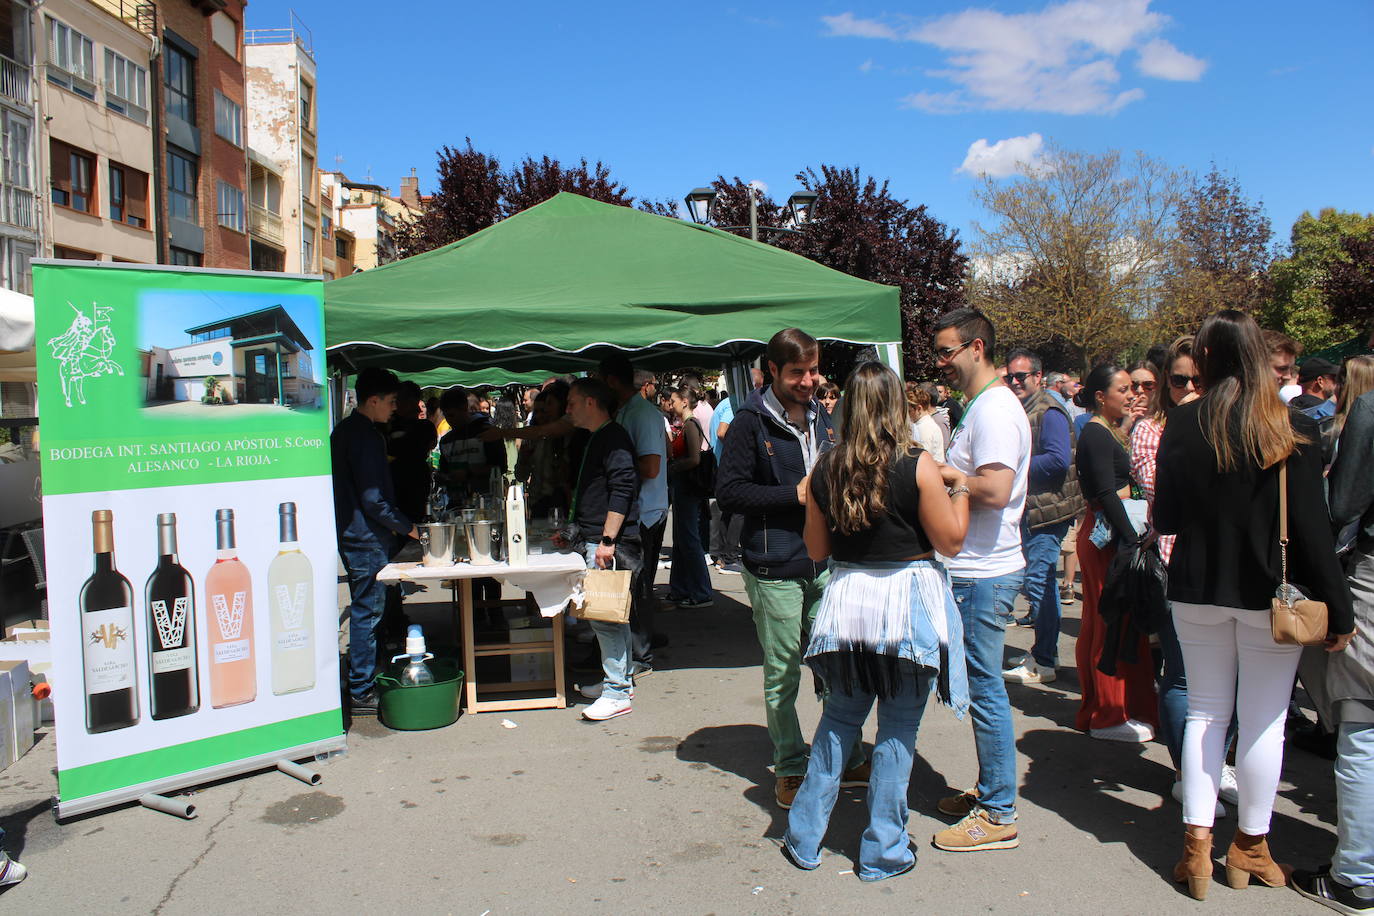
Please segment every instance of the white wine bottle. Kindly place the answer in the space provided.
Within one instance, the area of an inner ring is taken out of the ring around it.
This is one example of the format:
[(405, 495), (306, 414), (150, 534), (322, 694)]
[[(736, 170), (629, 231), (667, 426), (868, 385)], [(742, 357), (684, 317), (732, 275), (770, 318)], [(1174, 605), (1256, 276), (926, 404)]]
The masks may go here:
[(311, 689), (315, 683), (316, 671), (314, 647), (313, 568), (298, 544), (296, 506), (293, 501), (279, 504), (280, 545), (278, 554), (271, 562), (267, 577), (271, 627), (271, 676), (273, 694), (280, 695)]
[(137, 671), (134, 643), (133, 594), (130, 583), (115, 567), (113, 553), (113, 516), (111, 510), (97, 510), (92, 513), (94, 570), (81, 589), (80, 598), (84, 683), (87, 731), (92, 734), (130, 727), (138, 722)]

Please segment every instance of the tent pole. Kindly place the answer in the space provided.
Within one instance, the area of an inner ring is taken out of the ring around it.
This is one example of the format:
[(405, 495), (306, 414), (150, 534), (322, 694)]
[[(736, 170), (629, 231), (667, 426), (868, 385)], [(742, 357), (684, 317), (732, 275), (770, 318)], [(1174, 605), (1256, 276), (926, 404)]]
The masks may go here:
[(743, 406), (751, 391), (752, 385), (750, 374), (750, 364), (738, 359), (732, 359), (726, 364), (727, 385), (731, 400), (733, 409), (737, 411)]
[(900, 344), (896, 342), (889, 342), (876, 345), (879, 360), (897, 373), (900, 379), (903, 375)]

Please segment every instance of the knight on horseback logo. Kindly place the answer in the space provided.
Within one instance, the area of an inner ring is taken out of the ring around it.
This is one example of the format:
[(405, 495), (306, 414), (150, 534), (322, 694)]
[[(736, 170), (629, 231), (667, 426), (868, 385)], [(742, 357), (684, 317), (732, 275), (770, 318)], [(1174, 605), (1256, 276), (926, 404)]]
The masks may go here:
[(92, 302), (90, 315), (85, 314), (80, 308), (69, 302), (76, 315), (69, 329), (64, 333), (47, 341), (53, 356), (59, 363), (59, 373), (66, 406), (73, 407), (73, 397), (83, 406), (87, 404), (83, 384), (88, 379), (109, 375), (125, 375), (122, 367), (113, 358), (116, 340), (109, 325), (112, 307), (102, 307)]

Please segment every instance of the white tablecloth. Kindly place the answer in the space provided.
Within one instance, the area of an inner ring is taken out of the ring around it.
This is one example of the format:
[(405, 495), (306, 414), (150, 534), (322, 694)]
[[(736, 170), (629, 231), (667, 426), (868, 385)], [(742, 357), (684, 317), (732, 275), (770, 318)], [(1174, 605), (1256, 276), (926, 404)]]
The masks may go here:
[(526, 565), (518, 566), (503, 563), (481, 566), (464, 562), (444, 567), (426, 567), (419, 563), (391, 563), (378, 573), (377, 581), (389, 583), (408, 581), (431, 581), (451, 579), (495, 578), (531, 594), (544, 617), (554, 617), (563, 610), (569, 600), (580, 596), (582, 579), (586, 571), (585, 560), (575, 552), (529, 555)]

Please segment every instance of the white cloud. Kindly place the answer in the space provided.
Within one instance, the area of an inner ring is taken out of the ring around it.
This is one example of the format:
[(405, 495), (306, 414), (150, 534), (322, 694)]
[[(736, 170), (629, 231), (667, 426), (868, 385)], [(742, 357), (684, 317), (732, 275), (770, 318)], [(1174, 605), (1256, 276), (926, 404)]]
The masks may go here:
[(761, 180), (755, 179), (748, 182), (749, 186), (753, 187), (761, 194), (766, 194), (768, 191), (768, 184)]
[(1040, 133), (1032, 133), (1025, 136), (1011, 137), (989, 144), (986, 139), (979, 139), (970, 145), (964, 161), (957, 171), (975, 176), (1004, 177), (1017, 173), (1023, 165), (1033, 167), (1040, 165), (1043, 139)]
[(871, 19), (857, 19), (850, 11), (839, 15), (821, 17), (828, 30), (827, 35), (838, 37), (849, 37), (895, 39), (899, 37), (897, 31), (892, 27)]
[(1183, 52), (1165, 39), (1154, 39), (1139, 50), (1138, 70), (1145, 75), (1167, 80), (1184, 81), (1198, 81), (1208, 66), (1206, 61)]
[(945, 53), (943, 68), (927, 71), (927, 75), (955, 85), (948, 91), (919, 90), (902, 99), (904, 105), (938, 114), (976, 109), (1038, 111), (1065, 114), (1111, 113), (1145, 96), (1143, 88), (1122, 88), (1118, 63), (1125, 53), (1137, 53), (1137, 69), (1146, 76), (1174, 80), (1197, 80), (1207, 64), (1157, 37), (1170, 21), (1167, 15), (1150, 11), (1151, 0), (1061, 0), (1032, 13), (1006, 14), (989, 9), (968, 9), (915, 25), (860, 18), (848, 12), (823, 18), (829, 36), (911, 42), (933, 46)]

